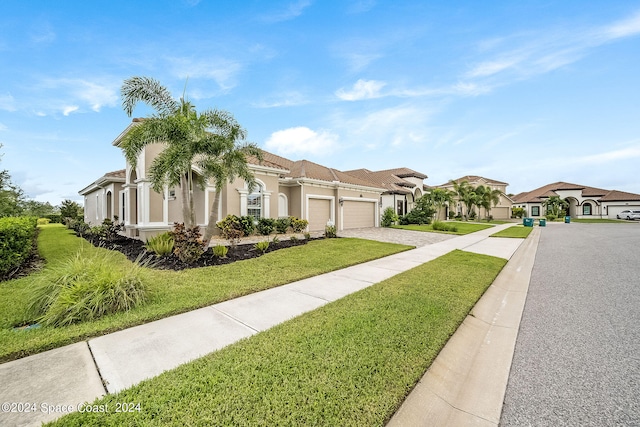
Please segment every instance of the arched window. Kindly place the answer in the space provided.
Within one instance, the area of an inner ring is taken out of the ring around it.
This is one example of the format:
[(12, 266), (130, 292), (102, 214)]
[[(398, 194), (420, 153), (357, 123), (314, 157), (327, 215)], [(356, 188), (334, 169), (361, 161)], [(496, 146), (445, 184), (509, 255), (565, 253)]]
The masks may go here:
[(583, 206), (583, 215), (592, 215), (592, 207), (591, 203), (584, 203)]
[(263, 196), (262, 198), (263, 187), (258, 183), (251, 194), (247, 196), (247, 215), (253, 216), (255, 220), (259, 220), (262, 216)]

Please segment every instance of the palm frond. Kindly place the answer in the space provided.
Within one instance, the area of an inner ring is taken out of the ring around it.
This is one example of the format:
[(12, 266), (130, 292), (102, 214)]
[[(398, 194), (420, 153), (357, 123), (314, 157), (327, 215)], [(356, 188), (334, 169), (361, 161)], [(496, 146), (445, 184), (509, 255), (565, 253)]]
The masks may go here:
[(162, 116), (169, 115), (177, 111), (180, 105), (171, 95), (167, 88), (160, 84), (157, 80), (146, 77), (140, 77), (136, 76), (125, 80), (121, 89), (122, 103), (123, 109), (130, 118), (134, 109), (138, 102), (142, 102), (148, 105), (158, 112)]

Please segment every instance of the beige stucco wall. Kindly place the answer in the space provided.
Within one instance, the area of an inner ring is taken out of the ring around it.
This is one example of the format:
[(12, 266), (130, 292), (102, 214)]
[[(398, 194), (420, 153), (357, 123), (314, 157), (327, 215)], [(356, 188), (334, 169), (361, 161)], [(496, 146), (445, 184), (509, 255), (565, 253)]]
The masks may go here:
[(149, 192), (149, 221), (153, 223), (154, 222), (163, 222), (163, 198), (162, 194), (156, 192), (150, 189)]

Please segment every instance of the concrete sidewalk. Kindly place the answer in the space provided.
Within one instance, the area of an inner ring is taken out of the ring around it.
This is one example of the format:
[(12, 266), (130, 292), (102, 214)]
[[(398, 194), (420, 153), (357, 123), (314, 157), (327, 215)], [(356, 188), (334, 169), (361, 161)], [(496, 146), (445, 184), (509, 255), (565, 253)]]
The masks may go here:
[(522, 243), (522, 239), (487, 238), (491, 234), (515, 224), (505, 224), (464, 236), (454, 238), (387, 257), (267, 290), (110, 334), (0, 365), (0, 402), (32, 403), (28, 411), (23, 408), (18, 412), (0, 412), (0, 425), (37, 425), (41, 422), (55, 419), (107, 393), (114, 393), (249, 336), (441, 256), (455, 249), (491, 255), (509, 259)]

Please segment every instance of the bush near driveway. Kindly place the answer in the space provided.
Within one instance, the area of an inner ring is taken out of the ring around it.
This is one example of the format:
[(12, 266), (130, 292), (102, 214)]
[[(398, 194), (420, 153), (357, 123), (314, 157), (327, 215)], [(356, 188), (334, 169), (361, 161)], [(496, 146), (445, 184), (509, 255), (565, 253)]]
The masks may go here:
[(22, 331), (12, 329), (31, 321), (26, 311), (29, 295), (29, 286), (39, 274), (45, 274), (49, 266), (70, 259), (82, 247), (88, 253), (108, 253), (115, 268), (132, 265), (124, 255), (93, 246), (85, 240), (74, 236), (72, 232), (59, 225), (43, 226), (38, 242), (40, 253), (47, 261), (48, 266), (41, 273), (4, 283), (0, 287), (0, 362), (14, 359), (144, 323), (313, 276), (396, 253), (413, 248), (409, 246), (346, 238), (311, 241), (304, 245), (267, 253), (261, 257), (224, 265), (176, 271), (142, 269), (141, 278), (148, 286), (148, 303), (128, 311), (106, 315), (99, 319), (63, 327), (43, 327)]
[(504, 259), (458, 251), (454, 252), (296, 318), (114, 395), (100, 399), (96, 403), (115, 407), (115, 402), (140, 402), (140, 412), (121, 414), (75, 413), (60, 419), (55, 425), (74, 426), (99, 425), (262, 425), (269, 426), (292, 425), (364, 426), (384, 425), (394, 413), (478, 300), (506, 263)]

